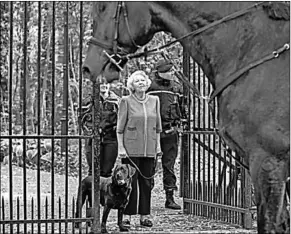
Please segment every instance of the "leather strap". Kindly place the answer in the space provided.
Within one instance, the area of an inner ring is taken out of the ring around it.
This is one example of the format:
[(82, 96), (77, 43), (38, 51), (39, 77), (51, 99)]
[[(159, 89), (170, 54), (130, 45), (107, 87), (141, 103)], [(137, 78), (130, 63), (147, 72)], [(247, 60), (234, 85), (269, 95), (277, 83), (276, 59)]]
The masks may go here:
[(105, 49), (108, 50), (112, 51), (113, 49), (113, 45), (111, 44), (109, 44), (105, 42), (103, 42), (93, 37), (90, 38), (88, 43), (91, 44), (92, 44)]
[(169, 94), (181, 97), (183, 97), (183, 95), (181, 94), (175, 93), (170, 91), (162, 90), (158, 90), (156, 91), (152, 91), (148, 92), (149, 95), (152, 94), (166, 93)]
[(290, 47), (288, 43), (286, 43), (286, 44), (277, 50), (272, 52), (272, 53), (267, 55), (260, 59), (251, 63), (239, 70), (232, 74), (222, 83), (213, 91), (210, 97), (209, 102), (209, 103), (213, 101), (215, 97), (225, 90), (225, 89), (239, 78), (246, 72), (259, 65), (265, 62), (279, 57), (280, 54), (288, 50), (289, 50)]
[(203, 32), (220, 24), (231, 20), (239, 17), (249, 12), (254, 8), (256, 8), (266, 2), (259, 2), (257, 3), (239, 11), (233, 13), (213, 22), (197, 30), (191, 32), (173, 41), (166, 44), (153, 49), (138, 53), (136, 53), (128, 54), (124, 56), (128, 59), (137, 58), (160, 52), (160, 50), (164, 49), (186, 38), (191, 36), (195, 36), (202, 33)]

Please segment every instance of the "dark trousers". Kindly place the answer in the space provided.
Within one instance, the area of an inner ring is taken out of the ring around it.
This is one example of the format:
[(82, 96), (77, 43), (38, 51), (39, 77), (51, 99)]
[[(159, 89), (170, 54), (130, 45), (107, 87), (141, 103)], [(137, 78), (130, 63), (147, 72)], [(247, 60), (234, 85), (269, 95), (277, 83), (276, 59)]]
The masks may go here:
[(177, 157), (178, 151), (178, 133), (174, 133), (176, 134), (170, 134), (163, 137), (161, 137), (161, 149), (163, 153), (162, 159), (163, 175), (163, 182), (164, 190), (168, 191), (171, 190), (177, 190), (176, 182), (176, 178), (174, 170), (175, 161)]
[[(142, 177), (137, 170), (132, 179), (132, 191), (130, 195), (129, 202), (125, 210), (124, 214), (129, 215), (133, 215), (137, 214), (144, 215), (149, 215), (151, 208), (151, 189), (152, 179), (146, 179)], [(141, 172), (145, 177), (151, 177), (154, 173), (154, 158), (145, 158), (131, 157), (130, 159), (134, 162)], [(135, 166), (126, 158), (122, 159), (122, 164), (129, 164)]]
[[(117, 141), (115, 142), (112, 141), (108, 142), (105, 141), (100, 144), (100, 176), (105, 177), (110, 177), (117, 157), (118, 149), (117, 145)], [(86, 142), (86, 157), (89, 168), (88, 175), (92, 175), (92, 139), (87, 139)]]

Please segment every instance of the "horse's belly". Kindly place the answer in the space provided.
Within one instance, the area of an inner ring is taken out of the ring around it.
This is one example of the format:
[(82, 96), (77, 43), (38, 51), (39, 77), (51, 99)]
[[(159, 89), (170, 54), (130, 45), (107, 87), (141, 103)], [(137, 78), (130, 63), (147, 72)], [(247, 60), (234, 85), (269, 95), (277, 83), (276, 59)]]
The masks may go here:
[(290, 68), (284, 65), (291, 59), (287, 59), (284, 61), (275, 61), (253, 70), (246, 76), (230, 87), (223, 93), (219, 102), (219, 125), (223, 136), (231, 148), (237, 150), (242, 154), (247, 155), (260, 148), (260, 151), (264, 151), (268, 154), (273, 155), (290, 150), (290, 97), (289, 93), (290, 81)]

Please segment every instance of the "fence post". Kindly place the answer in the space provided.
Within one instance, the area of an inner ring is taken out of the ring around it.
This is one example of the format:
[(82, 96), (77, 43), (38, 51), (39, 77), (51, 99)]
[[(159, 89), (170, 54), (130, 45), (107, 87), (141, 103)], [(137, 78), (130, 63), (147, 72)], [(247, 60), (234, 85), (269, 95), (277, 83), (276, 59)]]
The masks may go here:
[(251, 187), (252, 185), (251, 181), (250, 176), (246, 170), (244, 170), (244, 175), (242, 179), (245, 181), (244, 185), (245, 185), (243, 189), (245, 190), (244, 206), (247, 210), (245, 213), (243, 220), (243, 227), (247, 229), (251, 229), (252, 227), (252, 217), (250, 209), (252, 205), (252, 191)]
[[(68, 91), (69, 87), (68, 68), (68, 18), (68, 1), (66, 4), (66, 9), (63, 13), (64, 19), (64, 47), (63, 68), (63, 104), (61, 121), (62, 131), (61, 135), (67, 135), (68, 133)], [(67, 144), (67, 139), (63, 138), (61, 141), (61, 151), (63, 156), (64, 156), (68, 145)]]
[[(184, 134), (180, 140), (182, 140), (182, 145), (180, 155), (181, 153), (180, 170), (181, 168), (180, 175), (181, 173), (180, 179), (181, 181), (180, 196), (188, 198), (190, 197), (190, 158), (189, 151), (190, 153), (189, 146), (189, 136), (188, 134)], [(184, 51), (183, 52), (183, 73), (188, 77), (189, 77), (190, 69), (190, 57), (188, 53)], [(189, 92), (188, 88), (184, 85), (183, 86), (183, 96), (187, 98), (187, 102), (183, 104), (189, 106)], [(187, 203), (188, 204), (183, 204), (183, 212), (185, 213), (189, 213), (191, 205)], [(190, 125), (190, 117), (189, 115), (187, 119), (188, 121), (188, 128)]]
[(100, 117), (100, 86), (97, 77), (93, 82), (93, 93), (92, 97), (94, 105), (93, 122), (93, 129), (94, 127), (93, 134), (93, 139), (92, 143), (93, 151), (92, 156), (93, 154), (93, 168), (92, 172), (93, 176), (93, 190), (92, 188), (93, 194), (93, 218), (94, 216), (93, 223), (91, 233), (101, 233), (100, 222), (100, 156), (99, 158), (100, 150), (100, 137), (99, 133)]

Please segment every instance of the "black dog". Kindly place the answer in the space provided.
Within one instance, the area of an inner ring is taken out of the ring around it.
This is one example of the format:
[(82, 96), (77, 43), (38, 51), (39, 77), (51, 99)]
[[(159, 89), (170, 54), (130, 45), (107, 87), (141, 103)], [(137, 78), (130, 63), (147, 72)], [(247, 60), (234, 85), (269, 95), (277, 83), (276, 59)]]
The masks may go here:
[[(131, 192), (132, 188), (131, 186), (132, 178), (136, 170), (136, 169), (127, 164), (121, 164), (116, 166), (111, 177), (108, 178), (100, 177), (100, 202), (102, 206), (104, 206), (101, 225), (101, 233), (107, 233), (106, 226), (107, 219), (111, 209), (118, 209), (118, 224), (120, 231), (128, 231), (128, 228), (123, 225), (122, 221), (123, 217), (123, 213), (128, 202), (129, 196)], [(79, 186), (78, 195), (76, 205), (77, 209), (75, 218), (81, 217), (79, 214), (87, 196), (90, 207), (92, 207), (92, 176), (88, 176), (82, 180), (81, 186)], [(77, 222), (74, 227), (78, 227), (79, 225)]]

